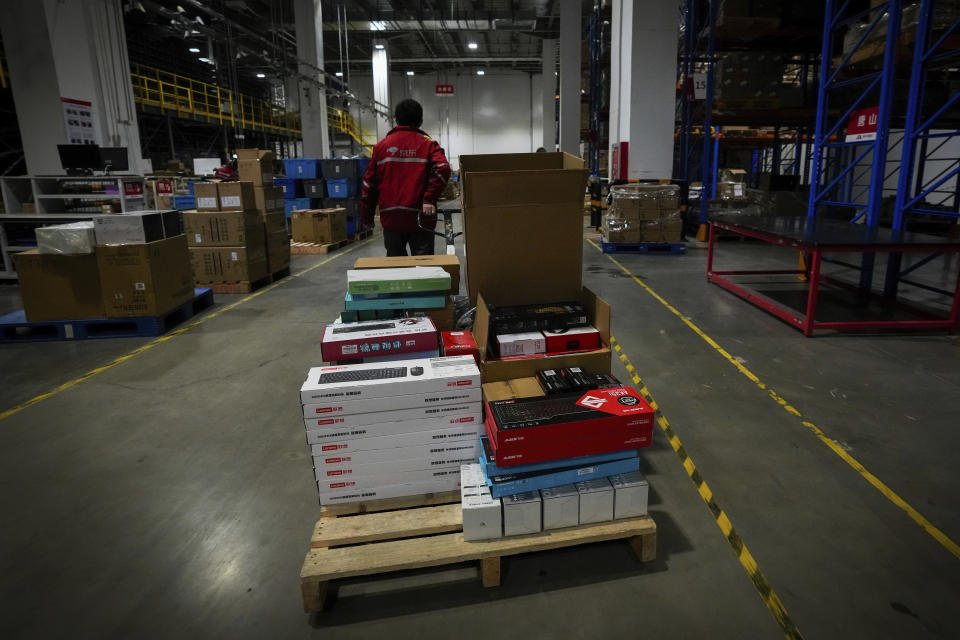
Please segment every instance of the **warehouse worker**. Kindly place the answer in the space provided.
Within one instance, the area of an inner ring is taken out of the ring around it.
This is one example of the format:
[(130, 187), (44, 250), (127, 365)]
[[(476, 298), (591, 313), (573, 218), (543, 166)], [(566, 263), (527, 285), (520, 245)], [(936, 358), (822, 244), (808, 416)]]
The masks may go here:
[(423, 114), (422, 105), (411, 99), (404, 99), (395, 108), (396, 126), (379, 142), (374, 146), (370, 163), (363, 177), (361, 200), (361, 207), (366, 223), (372, 227), (375, 208), (379, 205), (387, 256), (405, 256), (409, 245), (410, 255), (430, 255), (434, 253), (434, 234), (437, 218), (436, 204), (450, 176), (449, 164), (440, 145), (418, 127), (422, 126)]

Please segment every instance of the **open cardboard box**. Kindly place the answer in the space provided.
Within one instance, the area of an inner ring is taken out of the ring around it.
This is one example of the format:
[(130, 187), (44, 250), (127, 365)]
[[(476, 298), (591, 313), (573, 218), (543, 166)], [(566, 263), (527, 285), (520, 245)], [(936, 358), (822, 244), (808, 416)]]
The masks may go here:
[(497, 293), (495, 303), (506, 305), (545, 303), (577, 298), (582, 285), (583, 205), (587, 173), (582, 159), (566, 153), (516, 153), (460, 156), (467, 290), (473, 304), (481, 291)]
[(601, 348), (597, 350), (584, 352), (512, 359), (488, 359), (488, 343), (493, 337), (489, 335), (490, 315), (489, 308), (482, 294), (478, 295), (477, 306), (473, 334), (481, 355), (482, 381), (486, 383), (535, 376), (537, 371), (574, 366), (578, 366), (590, 373), (611, 373), (610, 326), (610, 305), (584, 286), (578, 298), (587, 313), (589, 322), (600, 332)]

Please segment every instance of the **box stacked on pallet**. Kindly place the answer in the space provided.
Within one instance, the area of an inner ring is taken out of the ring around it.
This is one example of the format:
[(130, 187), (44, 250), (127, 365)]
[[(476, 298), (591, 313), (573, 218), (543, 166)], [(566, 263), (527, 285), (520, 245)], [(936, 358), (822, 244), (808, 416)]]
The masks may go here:
[(266, 249), (266, 238), (264, 217), (258, 209), (254, 183), (243, 182), (197, 183), (194, 187), (197, 199), (197, 210), (183, 213), (195, 281), (199, 283), (251, 283), (261, 280), (269, 275)]
[(281, 188), (273, 186), (254, 187), (256, 207), (265, 231), (268, 272), (274, 275), (288, 268), (290, 264), (290, 239), (285, 218), (283, 193)]
[(451, 278), (448, 271), (438, 266), (413, 266), (406, 267), (348, 270), (348, 284), (341, 321), (352, 322), (367, 320), (405, 318), (409, 320), (438, 318), (435, 325), (441, 330), (450, 330), (453, 320), (453, 309), (450, 296)]
[(323, 200), (323, 208), (341, 208), (345, 210), (347, 231), (348, 237), (353, 236), (363, 229), (363, 223), (360, 217), (360, 197), (342, 199), (338, 198), (330, 198), (328, 197)]
[(342, 209), (308, 209), (293, 211), (291, 217), (292, 238), (294, 243), (305, 243), (321, 245), (326, 244), (334, 244), (346, 240), (346, 222), (344, 213)]
[(167, 313), (190, 301), (195, 295), (179, 211), (145, 211), (95, 216), (94, 221), (37, 228), (38, 249), (19, 253), (14, 257), (27, 321), (34, 322), (104, 318), (157, 317)]
[(679, 189), (676, 185), (626, 184), (611, 187), (612, 205), (608, 213), (603, 219), (603, 242), (608, 243), (626, 244), (649, 243), (679, 243), (682, 239), (682, 218), (680, 214)]
[(369, 257), (356, 259), (354, 266), (355, 270), (372, 269), (390, 269), (416, 267), (440, 267), (450, 275), (449, 288), (444, 292), (435, 292), (443, 295), (443, 305), (435, 307), (423, 306), (398, 309), (394, 315), (384, 314), (384, 317), (429, 317), (433, 322), (439, 331), (451, 331), (455, 329), (455, 320), (454, 297), (458, 294), (460, 287), (460, 263), (457, 256), (439, 255), (429, 256)]
[(324, 204), (325, 207), (335, 206), (345, 208), (347, 217), (347, 234), (353, 236), (362, 229), (362, 221), (359, 216), (359, 199), (363, 176), (369, 164), (369, 159), (352, 159), (327, 159), (322, 161), (321, 168), (326, 184), (327, 198)]
[(334, 504), (456, 490), (460, 484), (460, 465), (473, 462), (479, 453), (478, 436), (482, 430), (480, 372), (472, 358), (467, 356), (311, 368), (301, 390), (301, 401), (321, 504)]

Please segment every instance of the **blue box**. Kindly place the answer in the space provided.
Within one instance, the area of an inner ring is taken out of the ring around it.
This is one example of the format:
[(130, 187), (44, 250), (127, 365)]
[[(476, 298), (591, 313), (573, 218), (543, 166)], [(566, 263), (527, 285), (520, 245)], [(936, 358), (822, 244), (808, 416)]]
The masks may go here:
[(357, 233), (359, 229), (358, 219), (354, 217), (347, 217), (346, 221), (347, 235), (353, 235)]
[(192, 195), (172, 195), (170, 198), (172, 208), (180, 210), (189, 209), (196, 209), (196, 198)]
[(481, 468), (487, 478), (496, 477), (506, 475), (548, 471), (571, 467), (584, 467), (601, 463), (638, 457), (636, 450), (625, 450), (579, 457), (504, 467), (498, 467), (491, 455), (487, 455), (491, 450), (487, 436), (480, 436), (482, 453), (480, 460)]
[(302, 183), (299, 182), (292, 178), (284, 178), (276, 177), (274, 180), (274, 185), (283, 188), (285, 199), (290, 199), (303, 197), (302, 188)]
[(292, 210), (298, 210), (315, 209), (319, 208), (320, 199), (303, 198), (285, 199), (285, 208), (286, 218), (290, 218)]
[(283, 159), (286, 176), (288, 178), (315, 179), (320, 176), (319, 171), (320, 162), (318, 159), (300, 158)]
[(190, 180), (192, 181), (187, 181), (187, 184), (188, 192), (190, 196), (194, 196), (195, 195), (194, 191), (194, 187), (195, 181)]
[(355, 178), (335, 179), (326, 178), (326, 182), (328, 197), (334, 199), (344, 199), (356, 196), (357, 188), (357, 181)]
[(370, 159), (357, 159), (357, 177), (361, 179), (364, 175), (370, 163)]
[(517, 474), (500, 476), (493, 479), (485, 478), (493, 498), (498, 498), (519, 493), (554, 487), (623, 473), (627, 473), (639, 470), (639, 456), (622, 460), (618, 460), (577, 467), (570, 467), (554, 471), (548, 471), (531, 474)]

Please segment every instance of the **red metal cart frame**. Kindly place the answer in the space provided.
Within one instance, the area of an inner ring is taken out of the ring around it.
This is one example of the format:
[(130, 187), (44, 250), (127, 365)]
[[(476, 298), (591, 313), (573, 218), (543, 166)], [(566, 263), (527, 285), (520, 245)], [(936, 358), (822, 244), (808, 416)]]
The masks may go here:
[[(789, 234), (779, 234), (728, 221), (710, 220), (707, 262), (707, 279), (801, 330), (809, 337), (817, 329), (852, 330), (945, 330), (955, 332), (960, 314), (960, 272), (954, 290), (950, 314), (946, 317), (898, 301), (898, 306), (908, 308), (913, 312), (927, 316), (931, 319), (817, 321), (815, 317), (821, 283), (828, 282), (835, 285), (857, 289), (856, 287), (822, 274), (821, 269), (824, 253), (861, 253), (865, 254), (888, 253), (960, 253), (960, 242), (875, 243), (871, 242), (827, 244), (801, 240)], [(786, 248), (801, 251), (807, 256), (805, 269), (785, 270), (713, 270), (716, 234), (718, 229)], [(758, 294), (726, 277), (736, 275), (806, 275), (806, 313), (801, 313)]]

